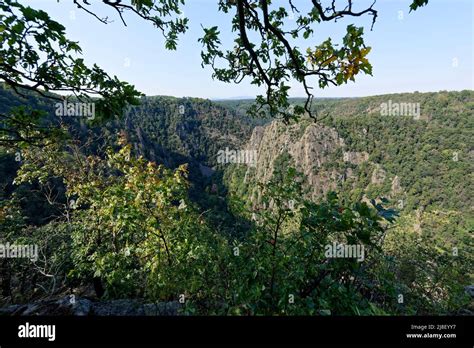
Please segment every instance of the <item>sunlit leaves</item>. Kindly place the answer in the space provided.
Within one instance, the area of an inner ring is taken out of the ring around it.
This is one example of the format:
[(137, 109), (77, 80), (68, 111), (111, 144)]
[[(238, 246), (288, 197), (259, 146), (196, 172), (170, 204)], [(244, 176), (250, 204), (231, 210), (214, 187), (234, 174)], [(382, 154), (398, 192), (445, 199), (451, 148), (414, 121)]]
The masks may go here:
[(363, 38), (363, 29), (350, 25), (347, 29), (347, 33), (343, 40), (344, 46), (341, 48), (336, 48), (339, 46), (333, 44), (330, 38), (325, 41), (313, 50), (308, 47), (307, 54), (307, 59), (308, 63), (320, 72), (319, 83), (320, 88), (324, 88), (328, 86), (331, 81), (335, 81), (338, 86), (349, 81), (355, 81), (355, 76), (361, 72), (372, 75), (372, 67), (367, 58), (371, 48), (365, 46)]
[(83, 281), (99, 278), (104, 286), (108, 297), (141, 296), (157, 300), (165, 300), (185, 291), (192, 292), (190, 299), (200, 300), (203, 283), (197, 279), (204, 276), (209, 277), (207, 288), (217, 287), (220, 281), (215, 273), (219, 270), (207, 266), (211, 260), (221, 258), (224, 254), (218, 249), (223, 247), (222, 237), (208, 228), (203, 218), (198, 215), (193, 204), (188, 199), (188, 170), (184, 165), (172, 170), (134, 155), (131, 146), (122, 135), (119, 139), (120, 147), (116, 150), (108, 149), (105, 158), (83, 155), (71, 144), (70, 150), (64, 150), (58, 145), (52, 145), (41, 149), (29, 148), (24, 151), (22, 165), (15, 183), (38, 181), (43, 184), (53, 177), (61, 178), (66, 186), (66, 196), (75, 202), (74, 209), (68, 212), (66, 223), (72, 232), (72, 256), (74, 268), (70, 275)]
[[(314, 78), (321, 87), (340, 84), (354, 79), (359, 72), (371, 73), (371, 67), (367, 60), (368, 50), (360, 51), (365, 48), (362, 37), (362, 29), (349, 25), (347, 34), (343, 39), (343, 46), (334, 51), (335, 57), (327, 56), (323, 60), (321, 53), (310, 49), (305, 54), (291, 41), (298, 38), (309, 39), (314, 32), (315, 24), (322, 20), (315, 7), (309, 14), (300, 13), (295, 6), (273, 7), (265, 1), (251, 2), (241, 0), (234, 2), (219, 1), (219, 8), (225, 12), (234, 9), (236, 13), (233, 19), (233, 31), (237, 32), (233, 50), (222, 51), (218, 27), (204, 28), (204, 37), (199, 40), (203, 45), (203, 65), (210, 65), (214, 71), (213, 77), (221, 81), (239, 83), (247, 77), (252, 85), (265, 87), (265, 94), (257, 97), (255, 106), (248, 111), (261, 116), (269, 114), (273, 117), (281, 118), (285, 121), (296, 120), (305, 113), (314, 116), (311, 108), (312, 92), (311, 82)], [(290, 112), (288, 100), (292, 79), (303, 85), (308, 98), (306, 104)], [(336, 11), (334, 16), (323, 17), (328, 21), (341, 17)], [(297, 17), (295, 21), (290, 19), (290, 14)], [(224, 67), (221, 61), (229, 66)], [(321, 46), (327, 45), (327, 40)], [(350, 16), (351, 12), (345, 13)]]

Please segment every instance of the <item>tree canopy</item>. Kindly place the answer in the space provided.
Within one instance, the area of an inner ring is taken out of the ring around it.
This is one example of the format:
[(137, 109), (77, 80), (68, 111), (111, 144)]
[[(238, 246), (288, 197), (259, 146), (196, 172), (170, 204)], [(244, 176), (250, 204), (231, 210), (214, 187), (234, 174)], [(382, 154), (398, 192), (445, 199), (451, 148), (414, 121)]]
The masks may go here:
[[(311, 42), (317, 25), (322, 22), (334, 22), (345, 17), (372, 16), (372, 29), (377, 17), (376, 2), (365, 8), (357, 8), (352, 0), (343, 1), (343, 5), (339, 8), (333, 0), (329, 5), (319, 0), (308, 0), (310, 11), (304, 14), (293, 1), (288, 0), (285, 6), (277, 7), (269, 0), (218, 0), (217, 5), (220, 12), (233, 13), (232, 30), (235, 34), (234, 47), (228, 48), (222, 47), (217, 26), (203, 29), (205, 34), (199, 40), (203, 47), (202, 56), (202, 65), (209, 65), (214, 69), (213, 78), (226, 82), (238, 83), (245, 79), (266, 89), (265, 96), (258, 96), (254, 112), (269, 112), (272, 117), (281, 117), (287, 121), (305, 113), (313, 116), (311, 105), (313, 96), (310, 78), (314, 77), (319, 88), (346, 83), (360, 73), (371, 74), (372, 68), (367, 56), (371, 49), (364, 44), (363, 28), (352, 25), (347, 26), (347, 33), (342, 39), (342, 45), (337, 46), (330, 37), (303, 52), (291, 41), (301, 36)], [(15, 0), (1, 0), (0, 5), (0, 34), (2, 45), (0, 52), (0, 79), (20, 93), (22, 89), (34, 91), (44, 96), (60, 98), (48, 92), (69, 93), (82, 100), (97, 97), (97, 114), (102, 118), (110, 118), (120, 115), (127, 104), (136, 104), (140, 93), (132, 86), (116, 77), (111, 77), (97, 65), (88, 68), (81, 57), (82, 51), (79, 43), (67, 39), (64, 25), (52, 20), (46, 11), (26, 6)], [(179, 35), (186, 33), (188, 19), (182, 16), (185, 0), (132, 0), (130, 4), (121, 1), (102, 0), (103, 7), (113, 10), (125, 26), (127, 15), (135, 15), (156, 27), (164, 37), (166, 49), (176, 49)], [(303, 85), (307, 95), (305, 105), (289, 109), (288, 94), (290, 79), (294, 79)], [(74, 0), (75, 6), (105, 24), (110, 22), (109, 17), (93, 11), (89, 2), (85, 0)], [(426, 4), (429, 0), (414, 0), (409, 9), (414, 10)], [(296, 17), (293, 27), (287, 27), (290, 15)], [(34, 116), (25, 123), (35, 124)], [(258, 40), (248, 39), (256, 32)], [(221, 67), (218, 61), (224, 61), (227, 67)], [(2, 134), (9, 136), (8, 130), (2, 130)], [(2, 114), (3, 119), (15, 117)]]

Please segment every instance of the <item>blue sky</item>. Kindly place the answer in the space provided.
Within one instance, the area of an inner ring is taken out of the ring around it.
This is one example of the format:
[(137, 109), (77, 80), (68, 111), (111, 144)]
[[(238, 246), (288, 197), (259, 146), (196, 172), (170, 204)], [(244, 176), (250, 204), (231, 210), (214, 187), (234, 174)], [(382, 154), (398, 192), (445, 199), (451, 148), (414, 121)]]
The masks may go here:
[[(351, 97), (402, 92), (474, 89), (474, 47), (473, 43), (474, 21), (474, 0), (431, 0), (429, 5), (409, 14), (409, 0), (378, 0), (375, 6), (379, 13), (374, 29), (370, 31), (371, 17), (343, 20), (336, 23), (324, 23), (316, 28), (314, 36), (296, 43), (304, 50), (309, 46), (313, 47), (330, 37), (336, 42), (340, 42), (348, 24), (364, 25), (366, 30), (365, 42), (372, 48), (369, 58), (373, 66), (373, 76), (360, 76), (347, 85), (320, 90), (315, 89), (315, 97)], [(166, 95), (211, 98), (227, 98), (243, 96), (254, 96), (263, 91), (245, 81), (238, 85), (224, 83), (212, 80), (210, 68), (202, 69), (200, 56), (201, 46), (196, 40), (203, 35), (201, 26), (219, 26), (223, 43), (230, 47), (235, 34), (230, 31), (230, 16), (217, 12), (217, 0), (188, 0), (184, 12), (190, 20), (189, 30), (180, 40), (176, 51), (165, 51), (162, 35), (150, 24), (130, 14), (125, 16), (128, 26), (124, 27), (114, 11), (94, 0), (94, 8), (103, 16), (107, 16), (115, 22), (105, 25), (75, 7), (70, 0), (30, 0), (28, 5), (46, 10), (52, 18), (64, 24), (69, 38), (80, 42), (85, 60), (89, 64), (96, 63), (110, 74), (135, 85), (137, 89), (148, 95)], [(296, 82), (290, 92), (291, 96), (304, 96), (303, 89)], [(358, 0), (355, 4), (361, 8), (370, 5), (370, 1)], [(286, 2), (282, 0), (275, 0), (276, 5)], [(295, 5), (304, 1), (296, 0)]]

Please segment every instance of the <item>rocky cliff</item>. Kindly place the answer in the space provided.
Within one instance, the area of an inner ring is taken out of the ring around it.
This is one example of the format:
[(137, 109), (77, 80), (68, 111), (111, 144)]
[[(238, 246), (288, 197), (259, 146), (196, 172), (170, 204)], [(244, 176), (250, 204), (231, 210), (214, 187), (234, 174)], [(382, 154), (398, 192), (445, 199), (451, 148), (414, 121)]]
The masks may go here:
[(247, 166), (244, 170), (244, 183), (252, 197), (256, 192), (256, 183), (265, 183), (272, 177), (275, 161), (283, 154), (289, 155), (291, 164), (305, 177), (305, 184), (309, 191), (309, 196), (314, 199), (322, 197), (329, 191), (334, 191), (347, 180), (354, 177), (354, 167), (368, 162), (369, 155), (365, 152), (351, 151), (335, 129), (324, 125), (308, 121), (286, 127), (281, 122), (275, 121), (265, 126), (255, 127), (251, 137), (246, 146), (246, 150), (257, 152), (257, 161), (255, 166)]

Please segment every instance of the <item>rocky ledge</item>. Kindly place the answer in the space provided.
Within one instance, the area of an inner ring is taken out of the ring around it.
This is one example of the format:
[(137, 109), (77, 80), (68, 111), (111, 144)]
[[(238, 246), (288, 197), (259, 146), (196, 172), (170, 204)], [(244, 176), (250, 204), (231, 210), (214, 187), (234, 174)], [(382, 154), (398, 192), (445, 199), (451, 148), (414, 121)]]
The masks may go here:
[(20, 305), (10, 305), (0, 309), (0, 315), (12, 316), (39, 316), (43, 315), (52, 316), (70, 315), (75, 316), (177, 316), (181, 305), (177, 302), (147, 303), (143, 303), (138, 300), (134, 300), (126, 299), (122, 300), (100, 301), (95, 302), (84, 298), (73, 299), (69, 296), (63, 298), (51, 300), (46, 300)]

